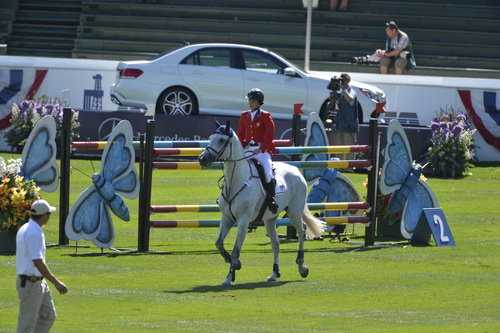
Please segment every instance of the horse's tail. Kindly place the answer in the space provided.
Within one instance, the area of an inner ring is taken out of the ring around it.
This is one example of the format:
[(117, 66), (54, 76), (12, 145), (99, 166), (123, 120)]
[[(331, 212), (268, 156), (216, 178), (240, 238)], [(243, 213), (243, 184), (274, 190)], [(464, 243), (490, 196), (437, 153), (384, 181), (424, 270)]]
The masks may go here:
[(307, 240), (311, 240), (315, 238), (320, 237), (323, 232), (325, 231), (326, 227), (326, 223), (313, 216), (306, 205), (304, 208), (302, 219), (306, 225), (306, 238)]

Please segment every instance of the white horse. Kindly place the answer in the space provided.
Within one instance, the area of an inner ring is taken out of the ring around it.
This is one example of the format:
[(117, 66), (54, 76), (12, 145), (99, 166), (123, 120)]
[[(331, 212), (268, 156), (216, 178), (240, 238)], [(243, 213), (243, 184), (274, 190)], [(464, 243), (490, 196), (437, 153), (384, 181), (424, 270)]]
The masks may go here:
[[(288, 217), (298, 233), (299, 247), (296, 261), (301, 276), (305, 278), (309, 272), (308, 267), (304, 265), (304, 240), (319, 237), (324, 230), (325, 223), (313, 217), (306, 204), (307, 183), (298, 169), (285, 163), (273, 163), (277, 176), (285, 180), (286, 186), (286, 192), (276, 194), (276, 200), (279, 205), (278, 214), (274, 214), (267, 208), (266, 197), (262, 185), (255, 167), (246, 155), (237, 136), (231, 128), (229, 120), (222, 126), (216, 122), (217, 130), (212, 134), (208, 145), (199, 157), (200, 166), (209, 166), (216, 160), (222, 161), (224, 166), (224, 182), (218, 202), (222, 214), (216, 246), (227, 263), (230, 263), (230, 269), (226, 279), (222, 284), (226, 286), (235, 281), (235, 271), (241, 269), (241, 263), (239, 259), (241, 249), (250, 223), (256, 220), (262, 207), (266, 205), (264, 214), (260, 220), (264, 221), (274, 254), (273, 274), (266, 281), (274, 281), (280, 277), (279, 262), (279, 240), (276, 229), (276, 219), (281, 211), (286, 210)], [(232, 254), (228, 253), (224, 247), (224, 241), (231, 227), (237, 222), (238, 231)], [(304, 228), (303, 221), (305, 222), (306, 230)]]

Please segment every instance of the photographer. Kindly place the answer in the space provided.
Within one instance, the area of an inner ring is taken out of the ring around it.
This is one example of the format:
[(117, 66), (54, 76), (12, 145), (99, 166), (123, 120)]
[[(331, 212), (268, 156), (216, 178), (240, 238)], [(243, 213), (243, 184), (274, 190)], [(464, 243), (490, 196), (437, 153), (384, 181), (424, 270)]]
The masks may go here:
[[(337, 110), (335, 118), (336, 138), (336, 145), (356, 145), (357, 135), (359, 129), (357, 103), (357, 97), (355, 92), (349, 84), (351, 80), (349, 75), (344, 73), (340, 77), (341, 83), (337, 92), (338, 96), (336, 103), (337, 103)], [(347, 154), (343, 154), (343, 159), (351, 160), (355, 159), (355, 153), (349, 153)], [(346, 172), (352, 171), (352, 169), (344, 170)]]
[(380, 74), (388, 74), (390, 66), (394, 66), (395, 74), (399, 75), (403, 74), (404, 69), (410, 70), (409, 69), (416, 66), (416, 63), (414, 58), (410, 40), (407, 34), (400, 30), (394, 21), (390, 21), (385, 24), (385, 29), (387, 37), (385, 50), (378, 49), (375, 54), (376, 56), (380, 58)]

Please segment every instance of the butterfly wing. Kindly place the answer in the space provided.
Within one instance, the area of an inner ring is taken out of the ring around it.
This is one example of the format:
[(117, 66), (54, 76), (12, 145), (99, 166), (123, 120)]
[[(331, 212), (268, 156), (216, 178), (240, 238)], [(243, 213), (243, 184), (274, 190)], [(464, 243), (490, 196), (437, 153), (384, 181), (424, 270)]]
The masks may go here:
[(381, 193), (385, 195), (393, 192), (400, 188), (412, 168), (411, 157), (411, 151), (409, 143), (403, 128), (397, 120), (392, 120), (389, 124), (387, 131), (387, 142), (385, 150), (384, 162), (381, 173), (379, 187)]
[(135, 152), (132, 144), (133, 138), (132, 126), (130, 122), (123, 120), (114, 129), (108, 141), (108, 143), (103, 153), (101, 164), (101, 175), (114, 186), (116, 193), (130, 199), (134, 199), (138, 196), (140, 188), (138, 174), (135, 168)]
[(99, 207), (103, 200), (99, 194), (95, 186), (93, 185), (82, 192), (74, 204), (71, 208), (65, 223), (65, 230), (67, 237), (71, 240), (77, 241), (82, 238), (86, 240), (91, 240), (99, 233), (100, 221)]
[[(328, 146), (328, 138), (323, 123), (317, 114), (313, 112), (309, 116), (307, 123), (307, 133), (305, 141), (304, 146)], [(322, 176), (324, 169), (302, 169), (303, 174), (305, 178), (309, 185), (313, 183)], [(325, 161), (329, 159), (329, 154), (304, 154), (302, 157), (302, 161)]]
[(105, 201), (101, 201), (99, 205), (99, 209), (100, 227), (98, 234), (93, 238), (93, 243), (97, 246), (101, 248), (109, 248), (113, 244), (115, 237), (114, 227), (112, 221), (111, 215), (108, 208), (104, 202)]
[(56, 133), (56, 123), (54, 117), (50, 116), (45, 116), (36, 124), (29, 136), (23, 149), (22, 158), (23, 164), (21, 168), (21, 174), (27, 178), (34, 180), (41, 189), (47, 192), (53, 192), (57, 189), (59, 181), (59, 169), (56, 160), (56, 155), (57, 149), (55, 141)]
[(410, 239), (415, 230), (423, 208), (430, 208), (439, 207), (438, 201), (430, 187), (423, 181), (419, 180), (410, 195), (403, 209), (401, 220), (401, 234), (406, 239)]
[[(360, 194), (350, 180), (341, 173), (337, 173), (336, 177), (330, 188), (327, 199), (328, 199), (328, 202), (360, 202), (361, 198)], [(360, 215), (362, 212), (358, 210), (351, 210), (341, 215)], [(328, 215), (329, 211), (326, 216), (335, 216), (333, 215)], [(339, 211), (331, 211), (334, 212), (341, 212)]]
[(65, 231), (67, 236), (70, 240), (77, 241), (81, 239), (90, 240), (97, 246), (101, 248), (108, 248), (113, 244), (115, 235), (110, 213), (106, 203), (98, 192), (96, 186), (91, 186), (80, 195), (71, 209), (66, 220), (65, 227)]

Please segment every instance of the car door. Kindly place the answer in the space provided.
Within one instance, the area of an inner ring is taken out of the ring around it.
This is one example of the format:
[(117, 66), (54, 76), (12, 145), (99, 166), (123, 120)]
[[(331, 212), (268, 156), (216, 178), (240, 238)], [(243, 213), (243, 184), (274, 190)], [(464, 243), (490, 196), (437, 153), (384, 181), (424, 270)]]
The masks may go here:
[(182, 78), (195, 92), (199, 98), (199, 105), (200, 113), (217, 114), (239, 115), (243, 107), (243, 96), (245, 96), (243, 81), (242, 70), (237, 68), (233, 68), (232, 63), (234, 62), (233, 49), (227, 48), (208, 47), (197, 50), (183, 60), (179, 65), (179, 72)]
[(272, 113), (275, 118), (288, 118), (293, 114), (294, 104), (301, 103), (307, 108), (308, 89), (305, 80), (297, 75), (292, 77), (284, 74), (287, 65), (269, 54), (255, 50), (241, 50), (245, 68), (243, 72), (244, 84), (244, 90), (248, 91), (253, 88), (260, 88), (265, 95), (264, 108)]

